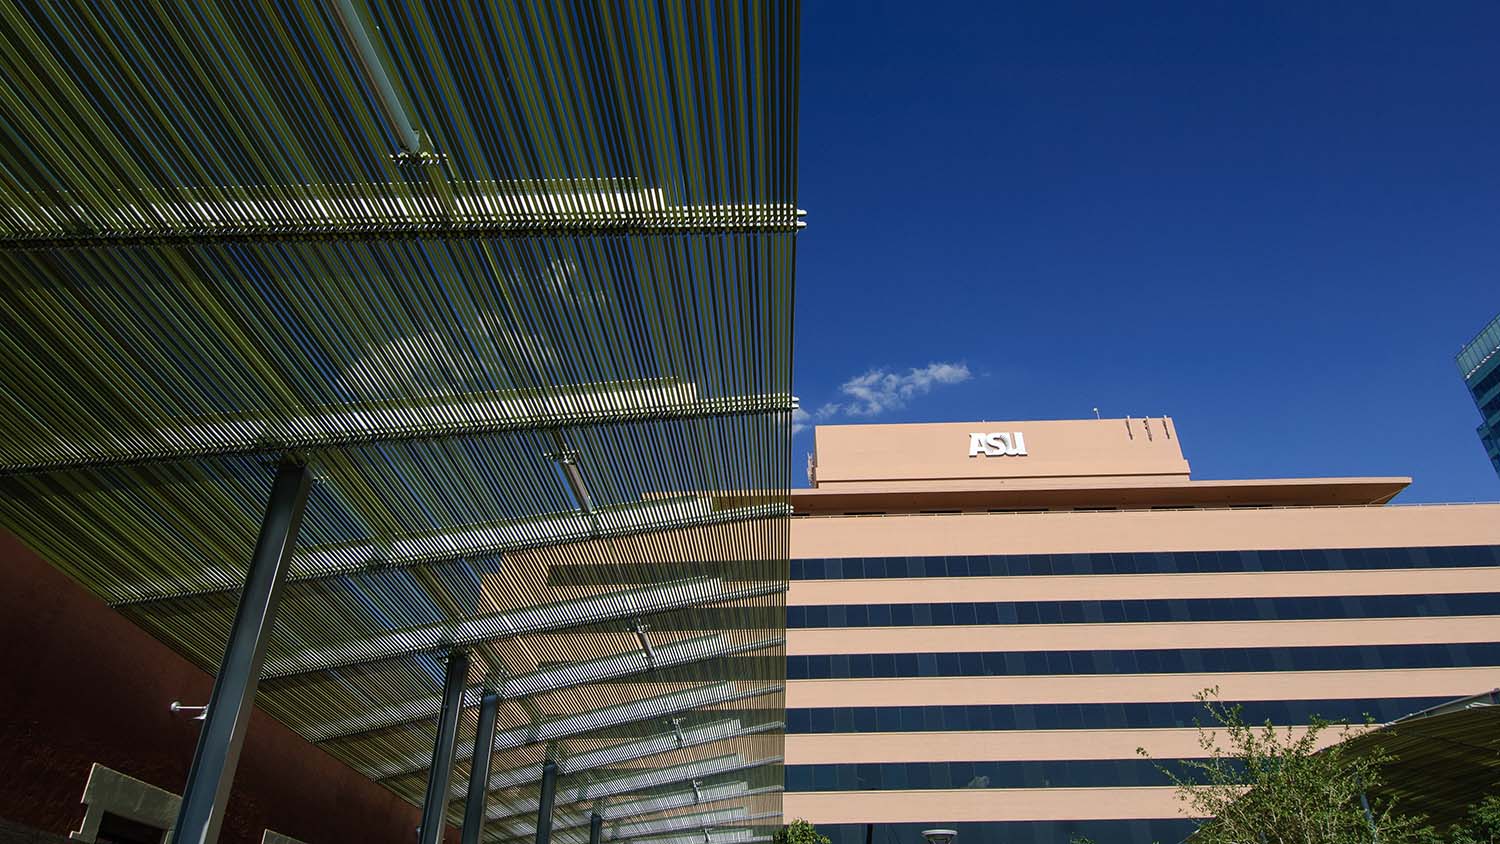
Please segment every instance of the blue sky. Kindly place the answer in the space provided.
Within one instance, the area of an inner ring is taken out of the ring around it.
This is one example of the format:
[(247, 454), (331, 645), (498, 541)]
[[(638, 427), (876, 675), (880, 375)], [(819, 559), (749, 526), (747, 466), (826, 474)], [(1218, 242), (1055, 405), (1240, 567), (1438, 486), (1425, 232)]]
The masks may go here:
[[(1400, 501), (1500, 500), (1500, 486), (1473, 432), (1479, 418), (1452, 363), (1455, 352), (1500, 309), (1500, 3), (979, 3), (951, 5), (810, 1), (804, 11), (800, 191), (809, 226), (799, 237), (795, 389), (815, 422), (999, 420), (1104, 416), (1173, 415), (1197, 478), (1410, 474), (1416, 482)], [(806, 429), (795, 436), (796, 478), (813, 438)]]

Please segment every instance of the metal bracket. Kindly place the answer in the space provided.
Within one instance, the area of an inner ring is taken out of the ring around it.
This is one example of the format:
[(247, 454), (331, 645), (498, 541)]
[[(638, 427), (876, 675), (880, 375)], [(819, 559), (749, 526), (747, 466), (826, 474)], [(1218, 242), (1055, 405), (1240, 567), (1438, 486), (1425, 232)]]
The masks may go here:
[(642, 620), (638, 619), (634, 621), (631, 629), (635, 633), (643, 653), (650, 667), (654, 669), (658, 667), (655, 653), (645, 632), (650, 628)]
[(173, 701), (170, 705), (169, 710), (175, 713), (179, 713), (195, 711), (199, 713), (192, 720), (205, 721), (208, 713), (208, 705), (187, 705), (183, 704), (179, 701)]
[(448, 158), (448, 154), (430, 151), (424, 149), (417, 152), (400, 151), (390, 155), (391, 161), (399, 166), (434, 166), (445, 164)]

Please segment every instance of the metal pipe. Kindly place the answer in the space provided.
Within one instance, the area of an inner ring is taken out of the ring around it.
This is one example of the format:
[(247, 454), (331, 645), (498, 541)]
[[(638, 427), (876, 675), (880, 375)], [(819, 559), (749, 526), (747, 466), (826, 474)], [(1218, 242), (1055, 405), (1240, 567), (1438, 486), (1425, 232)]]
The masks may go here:
[(580, 470), (575, 461), (566, 460), (561, 463), (561, 467), (575, 500), (584, 514), (595, 514), (595, 506), (591, 495), (584, 481)]
[(446, 823), (446, 814), (459, 719), (462, 711), (464, 692), (468, 682), (469, 656), (468, 651), (458, 650), (450, 653), (446, 667), (443, 706), (439, 716), (437, 733), (424, 803), (418, 844), (441, 844)]
[(360, 62), (365, 74), (375, 89), (376, 97), (384, 116), (403, 150), (413, 155), (420, 151), (420, 138), (405, 110), (367, 32), (362, 19), (349, 0), (337, 0), (334, 5), (341, 26)]
[(499, 695), (491, 690), (482, 697), (472, 760), (461, 838), (461, 844), (480, 844), (486, 817), (489, 788), (490, 771), (498, 712)]
[(601, 836), (603, 819), (599, 813), (596, 811), (591, 813), (590, 818), (590, 823), (589, 844), (601, 844)]
[(396, 628), (371, 636), (328, 643), (269, 660), (261, 680), (283, 679), (297, 675), (360, 664), (447, 647), (464, 647), (535, 633), (573, 628), (629, 616), (640, 616), (712, 602), (719, 603), (773, 592), (762, 585), (748, 589), (727, 589), (719, 577), (702, 577), (671, 581), (473, 617), (460, 621)]
[(541, 785), (535, 839), (536, 844), (550, 844), (553, 806), (555, 798), (557, 767), (553, 761), (549, 759), (544, 764), (543, 778)]
[(1370, 830), (1372, 844), (1379, 844), (1379, 832), (1377, 823), (1372, 811), (1365, 791), (1361, 790), (1360, 795), (1360, 799), (1362, 810)]
[(311, 473), (306, 465), (284, 460), (279, 464), (223, 659), (211, 693), (173, 833), (172, 844), (213, 844), (217, 841), (253, 707), (267, 640), (275, 617), (311, 483)]

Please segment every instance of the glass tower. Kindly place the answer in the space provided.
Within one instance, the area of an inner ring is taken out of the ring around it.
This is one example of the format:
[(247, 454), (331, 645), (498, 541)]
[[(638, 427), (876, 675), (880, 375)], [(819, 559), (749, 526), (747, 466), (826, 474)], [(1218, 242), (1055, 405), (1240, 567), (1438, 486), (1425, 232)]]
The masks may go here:
[(1477, 433), (1496, 472), (1500, 475), (1500, 316), (1496, 316), (1477, 336), (1463, 347), (1457, 356), (1456, 363), (1482, 417)]

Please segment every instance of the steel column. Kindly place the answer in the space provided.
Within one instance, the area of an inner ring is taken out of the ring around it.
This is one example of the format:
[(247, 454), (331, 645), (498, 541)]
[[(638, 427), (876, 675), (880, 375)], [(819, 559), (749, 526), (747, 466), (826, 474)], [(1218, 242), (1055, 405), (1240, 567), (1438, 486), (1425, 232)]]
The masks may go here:
[(467, 651), (457, 650), (449, 654), (446, 667), (442, 709), (439, 714), (437, 733), (424, 803), (419, 838), (420, 844), (440, 844), (443, 840), (458, 724), (463, 706), (464, 692), (468, 682), (470, 658)]
[(556, 780), (558, 768), (555, 762), (549, 759), (544, 762), (537, 819), (535, 844), (550, 844), (553, 806), (555, 798)]
[(461, 839), (461, 844), (480, 844), (486, 815), (491, 763), (496, 729), (499, 695), (491, 690), (482, 697), (472, 760)]
[(590, 823), (589, 844), (601, 844), (601, 839), (603, 818), (596, 810), (590, 814)]
[(217, 841), (253, 707), (268, 635), (272, 628), (311, 482), (311, 473), (306, 465), (284, 460), (279, 464), (223, 659), (213, 687), (183, 795), (173, 835), (173, 844), (213, 844)]

